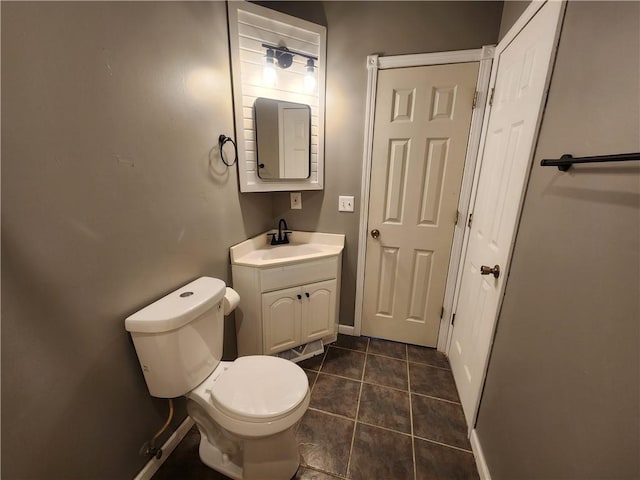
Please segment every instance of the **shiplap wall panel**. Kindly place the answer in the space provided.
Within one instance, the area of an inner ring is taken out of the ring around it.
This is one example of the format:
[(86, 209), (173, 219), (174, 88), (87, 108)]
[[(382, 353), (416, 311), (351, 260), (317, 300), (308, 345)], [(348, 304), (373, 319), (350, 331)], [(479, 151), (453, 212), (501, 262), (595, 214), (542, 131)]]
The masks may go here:
[[(236, 131), (238, 148), (240, 185), (242, 192), (261, 191), (317, 190), (323, 188), (324, 110), (326, 31), (324, 27), (253, 4), (242, 2), (229, 2), (229, 30), (232, 58)], [(253, 105), (259, 96), (309, 105), (311, 110), (311, 176), (304, 180), (263, 180), (258, 177), (256, 169), (256, 151), (254, 115)], [(277, 74), (276, 84), (272, 87), (264, 86), (262, 78), (266, 51), (262, 43), (286, 47), (291, 50), (317, 57), (317, 89), (310, 93), (305, 90), (304, 81), (307, 58), (294, 55), (292, 66), (287, 69), (276, 68)]]

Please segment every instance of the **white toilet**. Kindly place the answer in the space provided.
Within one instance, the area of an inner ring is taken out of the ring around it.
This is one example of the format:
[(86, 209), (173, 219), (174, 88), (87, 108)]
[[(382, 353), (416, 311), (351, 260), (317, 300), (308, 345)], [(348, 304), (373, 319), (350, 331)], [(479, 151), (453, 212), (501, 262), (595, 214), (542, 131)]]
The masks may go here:
[(187, 413), (195, 421), (201, 434), (200, 457), (205, 464), (230, 477), (240, 480), (288, 480), (295, 475), (299, 465), (299, 456), (294, 427), (307, 410), (310, 394), (306, 374), (298, 365), (280, 358), (262, 355), (241, 357), (232, 362), (221, 362), (223, 343), (224, 315), (230, 313), (237, 303), (237, 294), (217, 278), (201, 277), (126, 318), (125, 327), (131, 334), (150, 394), (162, 398), (187, 397)]

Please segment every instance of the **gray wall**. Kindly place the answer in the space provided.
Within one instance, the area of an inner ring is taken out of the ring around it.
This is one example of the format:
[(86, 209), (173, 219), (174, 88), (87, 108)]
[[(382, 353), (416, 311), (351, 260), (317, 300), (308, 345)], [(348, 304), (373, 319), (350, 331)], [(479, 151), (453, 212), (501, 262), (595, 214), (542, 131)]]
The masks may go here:
[[(290, 227), (301, 230), (314, 230), (346, 234), (346, 246), (344, 256), (341, 295), (340, 323), (353, 326), (354, 318), (359, 219), (365, 108), (367, 79), (366, 56), (372, 54), (396, 55), (479, 48), (485, 45), (497, 43), (502, 2), (345, 2), (330, 1), (322, 3), (321, 8), (314, 2), (307, 15), (308, 20), (319, 22), (325, 19), (328, 27), (325, 162), (325, 189), (321, 192), (302, 192), (303, 210), (290, 210), (289, 193), (274, 194), (274, 218), (285, 217)], [(263, 5), (303, 17), (305, 13), (296, 2), (267, 2)], [(354, 213), (337, 212), (338, 195), (352, 195), (356, 197)]]
[(500, 318), (476, 427), (493, 479), (590, 478), (640, 479), (639, 321), (640, 317), (640, 167), (638, 163), (577, 166), (569, 173), (538, 166), (540, 158), (555, 158), (566, 152), (579, 156), (640, 151), (639, 75), (640, 45), (640, 3), (615, 3), (569, 2), (561, 37), (558, 56), (526, 198), (503, 308)]
[(504, 3), (500, 27), (499, 38), (502, 39), (507, 32), (518, 19), (526, 9), (530, 3), (530, 1), (509, 0)]
[[(12, 3), (2, 2), (2, 479), (99, 479), (132, 478), (146, 462), (137, 451), (165, 421), (167, 402), (149, 397), (131, 341), (124, 329), (125, 316), (201, 274), (229, 280), (228, 247), (271, 226), (271, 195), (239, 196), (235, 168), (224, 170), (215, 151), (218, 133), (233, 134), (226, 10), (224, 2), (190, 3)], [(182, 405), (170, 431), (185, 415)], [(233, 337), (227, 345), (235, 349)]]

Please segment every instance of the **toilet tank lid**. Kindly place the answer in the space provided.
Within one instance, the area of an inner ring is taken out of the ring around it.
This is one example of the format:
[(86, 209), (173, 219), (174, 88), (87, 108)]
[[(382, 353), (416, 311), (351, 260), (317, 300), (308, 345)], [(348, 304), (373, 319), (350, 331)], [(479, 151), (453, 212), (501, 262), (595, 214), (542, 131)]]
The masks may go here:
[(210, 277), (200, 277), (129, 316), (125, 321), (126, 331), (142, 333), (155, 333), (171, 331), (187, 324), (222, 300), (226, 290), (226, 284), (221, 280)]

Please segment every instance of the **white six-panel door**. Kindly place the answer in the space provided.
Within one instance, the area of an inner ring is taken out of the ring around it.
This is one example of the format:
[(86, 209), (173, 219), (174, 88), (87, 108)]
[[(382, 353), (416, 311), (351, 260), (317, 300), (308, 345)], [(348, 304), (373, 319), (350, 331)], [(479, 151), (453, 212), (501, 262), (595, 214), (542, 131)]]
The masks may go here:
[[(504, 289), (516, 227), (535, 142), (552, 59), (562, 6), (561, 2), (547, 2), (533, 18), (506, 48), (497, 47), (495, 92), (487, 127), (470, 227), (467, 251), (463, 266), (461, 283), (449, 356), (455, 380), (468, 424), (473, 426), (482, 388), (495, 325)], [(500, 270), (497, 279), (494, 273), (496, 265)]]
[(467, 144), (479, 63), (465, 63), (384, 70), (378, 73), (368, 224), (370, 232), (366, 250), (362, 334), (431, 347), (436, 345)]

